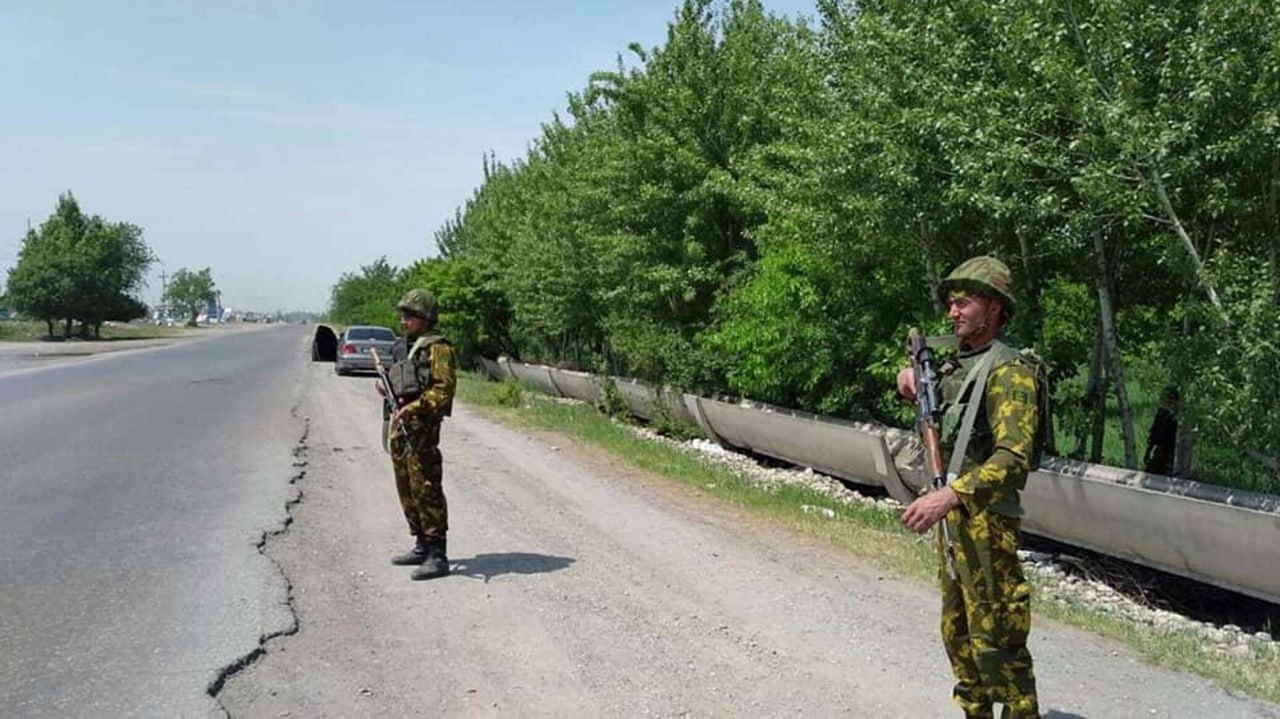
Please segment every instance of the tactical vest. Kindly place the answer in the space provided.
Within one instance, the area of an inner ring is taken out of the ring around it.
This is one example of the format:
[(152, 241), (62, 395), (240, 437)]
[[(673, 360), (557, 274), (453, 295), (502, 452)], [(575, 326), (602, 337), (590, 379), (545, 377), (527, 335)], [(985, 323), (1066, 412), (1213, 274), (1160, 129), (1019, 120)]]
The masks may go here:
[[(1039, 423), (1036, 431), (1030, 460), (1032, 469), (1038, 467), (1042, 455), (1051, 443), (1047, 383), (1042, 363), (1034, 355), (1018, 351), (997, 340), (982, 350), (962, 352), (954, 356), (944, 364), (940, 386), (943, 413), (940, 431), (943, 446), (949, 455), (954, 448), (961, 430), (962, 420), (970, 402), (979, 402), (959, 473), (962, 474), (978, 466), (994, 453), (995, 443), (987, 414), (985, 385), (978, 387), (979, 364), (990, 354), (990, 370), (1011, 362), (1020, 362), (1030, 366), (1036, 378), (1037, 405), (1040, 411)], [(1023, 515), (1018, 492), (1012, 492), (988, 508), (994, 513), (1011, 517)], [(1020, 491), (1025, 488), (1026, 480), (1024, 475), (1015, 488)]]
[[(428, 335), (419, 338), (414, 342), (404, 358), (393, 363), (388, 369), (388, 378), (393, 392), (401, 405), (416, 400), (431, 386), (431, 347), (436, 344), (450, 344), (442, 335)], [(443, 409), (443, 416), (451, 415), (451, 400)]]

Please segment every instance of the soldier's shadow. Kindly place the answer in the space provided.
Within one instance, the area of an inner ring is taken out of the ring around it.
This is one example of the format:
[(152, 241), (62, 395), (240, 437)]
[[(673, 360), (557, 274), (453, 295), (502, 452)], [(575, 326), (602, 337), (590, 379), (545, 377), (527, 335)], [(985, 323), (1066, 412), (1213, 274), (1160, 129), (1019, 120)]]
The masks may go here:
[(482, 579), (486, 584), (493, 577), (509, 574), (534, 574), (552, 572), (567, 568), (575, 561), (573, 558), (522, 552), (490, 553), (478, 554), (473, 557), (453, 560), (452, 573)]
[(1072, 713), (1056, 710), (1049, 710), (1049, 711), (1041, 715), (1042, 719), (1087, 719), (1087, 717)]

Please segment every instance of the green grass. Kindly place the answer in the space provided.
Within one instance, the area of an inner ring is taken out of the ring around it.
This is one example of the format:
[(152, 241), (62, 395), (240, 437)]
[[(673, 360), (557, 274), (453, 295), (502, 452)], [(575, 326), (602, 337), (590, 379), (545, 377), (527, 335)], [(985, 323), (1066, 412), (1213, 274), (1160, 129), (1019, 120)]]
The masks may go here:
[[(181, 328), (154, 325), (148, 323), (103, 325), (101, 329), (101, 339), (82, 340), (74, 336), (67, 341), (113, 341), (164, 338), (181, 335)], [(42, 322), (20, 321), (0, 321), (0, 341), (42, 341), (47, 339), (47, 325)], [(60, 339), (63, 328), (61, 324), (55, 324), (55, 336)]]
[[(1264, 493), (1277, 493), (1280, 488), (1261, 465), (1242, 455), (1238, 448), (1217, 446), (1202, 440), (1195, 444), (1190, 479), (1210, 484)], [(1160, 396), (1166, 383), (1159, 367), (1137, 360), (1127, 362), (1126, 391), (1133, 418), (1136, 459), (1141, 470), (1147, 435), (1159, 407)], [(1105, 414), (1102, 464), (1118, 467), (1125, 467), (1125, 457), (1121, 417), (1113, 390), (1108, 394)], [(1057, 422), (1055, 428), (1057, 451), (1065, 456), (1075, 444), (1075, 434)]]
[[(809, 489), (787, 485), (771, 491), (753, 485), (731, 470), (680, 448), (642, 438), (588, 405), (553, 402), (532, 392), (523, 392), (517, 407), (510, 406), (512, 390), (465, 372), (459, 376), (458, 400), (477, 407), (493, 418), (507, 425), (560, 432), (606, 452), (629, 465), (683, 485), (696, 495), (721, 500), (759, 520), (783, 526), (813, 539), (837, 547), (890, 573), (927, 582), (936, 581), (937, 567), (932, 541), (914, 536), (902, 527), (896, 514), (868, 507), (845, 505)], [(1166, 632), (1128, 621), (1075, 602), (1038, 598), (1035, 604), (1036, 616), (1046, 617), (1126, 643), (1155, 664), (1204, 676), (1224, 686), (1272, 701), (1280, 701), (1280, 652), (1254, 659), (1217, 656), (1208, 641), (1189, 631)], [(801, 509), (805, 505), (832, 510), (835, 520)]]

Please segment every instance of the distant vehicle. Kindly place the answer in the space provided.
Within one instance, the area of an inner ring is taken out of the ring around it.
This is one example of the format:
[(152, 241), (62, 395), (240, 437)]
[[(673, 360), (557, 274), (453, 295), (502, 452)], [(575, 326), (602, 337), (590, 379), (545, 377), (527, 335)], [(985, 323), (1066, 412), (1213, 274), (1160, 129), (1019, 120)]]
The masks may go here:
[(390, 358), (396, 339), (395, 333), (390, 328), (374, 326), (351, 326), (338, 336), (335, 371), (339, 375), (346, 375), (353, 371), (373, 372), (374, 366), (371, 350), (376, 349), (383, 358)]

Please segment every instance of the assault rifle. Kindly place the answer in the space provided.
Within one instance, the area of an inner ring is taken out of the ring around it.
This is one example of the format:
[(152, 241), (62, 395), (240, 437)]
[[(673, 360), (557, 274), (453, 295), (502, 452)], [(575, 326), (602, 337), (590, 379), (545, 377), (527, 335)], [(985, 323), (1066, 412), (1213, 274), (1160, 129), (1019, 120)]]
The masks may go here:
[[(918, 328), (911, 328), (908, 336), (907, 351), (913, 366), (917, 408), (917, 427), (925, 447), (926, 467), (932, 478), (932, 484), (935, 489), (941, 489), (947, 486), (947, 479), (943, 463), (939, 435), (939, 421), (942, 411), (932, 349), (928, 346)], [(948, 573), (953, 582), (958, 579), (957, 560), (948, 522), (944, 515), (939, 525), (944, 543)]]
[[(375, 369), (384, 400), (384, 410), (389, 421), (395, 417), (399, 409), (398, 401), (392, 387), (388, 373), (382, 362), (379, 354), (376, 348), (371, 348), (370, 352), (374, 361)], [(408, 429), (403, 419), (398, 419), (398, 426), (404, 438), (406, 448), (411, 451), (412, 447)], [(387, 436), (387, 451), (390, 452), (390, 437)]]

